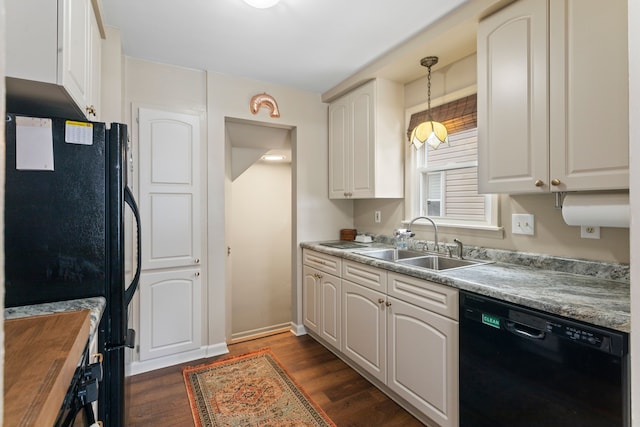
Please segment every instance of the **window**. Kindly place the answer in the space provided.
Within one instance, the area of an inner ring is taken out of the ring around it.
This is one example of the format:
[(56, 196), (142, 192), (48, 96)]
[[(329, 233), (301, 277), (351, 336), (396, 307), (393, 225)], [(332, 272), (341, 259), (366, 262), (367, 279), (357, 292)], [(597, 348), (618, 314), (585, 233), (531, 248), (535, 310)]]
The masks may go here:
[[(474, 228), (497, 228), (497, 196), (478, 194), (477, 159), (477, 139), (476, 98), (474, 94), (432, 109), (432, 119), (443, 122), (449, 131), (449, 145), (441, 145), (436, 151), (426, 144), (418, 150), (411, 148), (412, 159), (408, 177), (412, 181), (408, 188), (408, 207), (412, 217), (426, 215), (437, 221), (439, 225)], [(409, 131), (426, 118), (426, 111), (411, 115)]]

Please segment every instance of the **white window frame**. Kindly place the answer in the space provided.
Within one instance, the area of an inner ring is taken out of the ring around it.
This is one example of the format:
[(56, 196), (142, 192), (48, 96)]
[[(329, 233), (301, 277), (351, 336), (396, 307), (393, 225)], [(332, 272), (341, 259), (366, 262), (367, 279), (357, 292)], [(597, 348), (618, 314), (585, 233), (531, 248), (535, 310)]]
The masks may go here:
[[(433, 218), (440, 230), (459, 234), (486, 237), (500, 238), (504, 237), (504, 228), (498, 223), (499, 203), (499, 194), (487, 194), (485, 204), (485, 221), (474, 221), (437, 217)], [(412, 218), (422, 215), (420, 211), (421, 200), (420, 187), (421, 172), (418, 167), (418, 157), (415, 148), (407, 142), (405, 146), (405, 219), (402, 224), (408, 224)], [(432, 108), (478, 92), (476, 85), (453, 92), (436, 99), (432, 99)], [(412, 114), (426, 110), (428, 105), (424, 103), (407, 109), (405, 113), (405, 122), (408, 128)], [(460, 164), (452, 165), (450, 169), (456, 169), (462, 166), (477, 166), (477, 161), (467, 164)], [(427, 229), (431, 225), (425, 220), (417, 220), (413, 227), (424, 225)], [(440, 167), (436, 169), (445, 171), (446, 167)], [(422, 172), (430, 170), (426, 168)]]

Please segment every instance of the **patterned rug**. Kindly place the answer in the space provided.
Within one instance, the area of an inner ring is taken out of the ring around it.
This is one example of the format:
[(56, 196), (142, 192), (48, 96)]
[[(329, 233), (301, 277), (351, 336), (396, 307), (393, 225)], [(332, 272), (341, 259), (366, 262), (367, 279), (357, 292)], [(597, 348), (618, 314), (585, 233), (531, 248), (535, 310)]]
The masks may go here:
[(287, 373), (275, 356), (268, 348), (258, 351), (194, 367), (183, 368), (183, 373), (194, 421), (197, 427), (224, 426), (276, 426), (280, 427), (307, 426), (336, 426), (316, 404), (315, 404)]

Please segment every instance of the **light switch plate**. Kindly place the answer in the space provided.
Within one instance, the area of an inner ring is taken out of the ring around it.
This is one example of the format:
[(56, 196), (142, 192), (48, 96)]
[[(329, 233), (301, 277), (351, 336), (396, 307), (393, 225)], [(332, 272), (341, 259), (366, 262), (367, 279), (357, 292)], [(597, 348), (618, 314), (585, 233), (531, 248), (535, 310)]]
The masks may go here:
[(374, 211), (374, 222), (376, 223), (380, 223), (381, 221), (381, 211), (377, 210), (378, 211)]
[(512, 233), (515, 234), (534, 235), (534, 214), (512, 214)]

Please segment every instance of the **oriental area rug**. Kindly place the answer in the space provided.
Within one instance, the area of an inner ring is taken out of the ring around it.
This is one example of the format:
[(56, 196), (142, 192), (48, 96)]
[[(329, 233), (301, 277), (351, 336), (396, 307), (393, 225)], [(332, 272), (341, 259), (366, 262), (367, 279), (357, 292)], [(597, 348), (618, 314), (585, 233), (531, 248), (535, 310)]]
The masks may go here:
[(281, 427), (306, 426), (336, 426), (325, 413), (315, 404), (287, 373), (275, 356), (268, 348), (258, 351), (194, 367), (183, 368), (183, 374), (194, 420), (196, 427), (231, 426), (277, 426)]

